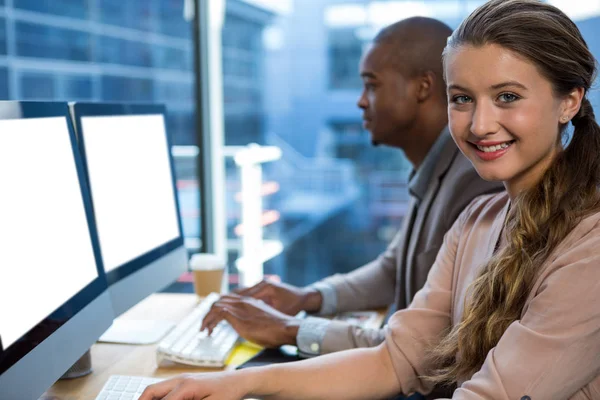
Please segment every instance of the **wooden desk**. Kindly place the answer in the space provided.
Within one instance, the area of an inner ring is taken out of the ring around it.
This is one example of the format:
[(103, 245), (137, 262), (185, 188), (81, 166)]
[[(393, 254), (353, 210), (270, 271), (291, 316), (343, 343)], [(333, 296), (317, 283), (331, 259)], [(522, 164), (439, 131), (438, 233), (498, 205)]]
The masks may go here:
[[(58, 380), (39, 400), (94, 400), (111, 375), (122, 375), (145, 376), (167, 378), (183, 373), (206, 372), (214, 372), (222, 369), (212, 369), (182, 365), (168, 361), (163, 361), (157, 366), (156, 353), (157, 344), (151, 345), (124, 345), (118, 344), (96, 343), (91, 348), (93, 372), (85, 377), (67, 380)], [(150, 296), (120, 317), (127, 319), (180, 321), (193, 310), (198, 303), (198, 297), (194, 294), (169, 294), (159, 293)], [(386, 314), (386, 309), (378, 310), (381, 319), (376, 324), (380, 326)]]
[[(93, 400), (97, 395), (111, 375), (131, 375), (138, 376), (169, 377), (183, 373), (216, 371), (220, 369), (211, 369), (182, 365), (163, 360), (159, 366), (156, 359), (156, 345), (124, 345), (118, 344), (96, 343), (91, 348), (93, 372), (85, 377), (67, 380), (58, 380), (39, 400)], [(191, 312), (198, 303), (198, 297), (194, 294), (160, 294), (153, 294), (124, 314), (120, 318), (147, 320), (165, 320), (178, 322)]]

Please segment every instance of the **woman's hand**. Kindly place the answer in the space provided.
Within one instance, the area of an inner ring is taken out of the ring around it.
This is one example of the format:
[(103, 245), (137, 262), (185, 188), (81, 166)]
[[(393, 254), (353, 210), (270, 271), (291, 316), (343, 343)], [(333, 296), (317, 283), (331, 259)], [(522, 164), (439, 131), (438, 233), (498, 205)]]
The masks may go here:
[(214, 399), (225, 400), (242, 400), (249, 392), (250, 387), (246, 387), (249, 382), (244, 373), (231, 371), (232, 372), (222, 372), (195, 374), (186, 374), (148, 386), (139, 399), (140, 400), (198, 400), (205, 399), (210, 400)]

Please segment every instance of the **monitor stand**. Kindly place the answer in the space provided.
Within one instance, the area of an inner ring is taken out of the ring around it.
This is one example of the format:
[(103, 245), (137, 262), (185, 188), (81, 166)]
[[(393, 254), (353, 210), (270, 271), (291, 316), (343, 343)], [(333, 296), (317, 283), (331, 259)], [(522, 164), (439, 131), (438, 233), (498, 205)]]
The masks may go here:
[(82, 377), (87, 375), (92, 372), (92, 367), (91, 352), (89, 349), (85, 354), (66, 371), (59, 379), (63, 380), (68, 379), (72, 379)]
[(167, 333), (175, 327), (175, 322), (160, 320), (136, 320), (116, 318), (110, 328), (99, 338), (98, 342), (143, 345), (156, 343), (162, 339)]

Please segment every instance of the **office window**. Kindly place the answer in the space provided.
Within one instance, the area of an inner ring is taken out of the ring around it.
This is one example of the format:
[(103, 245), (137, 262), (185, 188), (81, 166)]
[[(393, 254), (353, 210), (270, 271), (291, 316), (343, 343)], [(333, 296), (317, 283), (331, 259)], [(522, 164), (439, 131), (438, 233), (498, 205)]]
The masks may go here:
[(9, 99), (9, 95), (10, 95), (9, 91), (8, 74), (8, 69), (4, 67), (0, 67), (0, 100), (5, 100)]
[(263, 116), (262, 114), (252, 113), (242, 113), (235, 115), (232, 113), (226, 115), (225, 122), (225, 130), (228, 134), (227, 145), (234, 146), (241, 146), (249, 143), (266, 144), (262, 134), (264, 125)]
[(169, 104), (178, 103), (191, 104), (194, 100), (194, 88), (189, 83), (185, 83), (168, 80), (154, 81), (155, 89), (155, 97), (161, 99), (161, 101), (168, 102)]
[(0, 19), (0, 55), (6, 55), (6, 62), (0, 65), (0, 99), (129, 102), (149, 102), (164, 103), (168, 111), (167, 125), (174, 145), (190, 146), (175, 157), (180, 198), (185, 206), (181, 213), (190, 217), (184, 221), (184, 233), (196, 249), (200, 245), (198, 188), (193, 155), (196, 145), (192, 25), (183, 18), (183, 0), (13, 0), (7, 4), (4, 0), (0, 0), (2, 15)]
[(88, 18), (91, 0), (13, 0), (13, 8), (37, 12), (82, 19)]
[(112, 76), (104, 75), (101, 80), (102, 86), (102, 96), (103, 100), (112, 101), (130, 102), (137, 101), (145, 101), (150, 102), (154, 101), (154, 89), (152, 79)]
[[(168, 0), (127, 1), (113, 0), (98, 0), (99, 17), (101, 22), (106, 24), (143, 31), (152, 32), (161, 32), (158, 25), (159, 13), (159, 4)], [(181, 5), (179, 4), (179, 8), (181, 11)], [(176, 16), (181, 18), (181, 15)]]
[(57, 60), (82, 61), (92, 61), (92, 39), (89, 33), (69, 29), (65, 29), (52, 26), (22, 22), (17, 22), (16, 27), (16, 47), (18, 56), (50, 59)]
[(189, 44), (183, 47), (159, 46), (156, 47), (153, 52), (153, 63), (156, 68), (159, 68), (175, 70), (188, 70), (192, 68), (193, 62), (192, 52)]
[(254, 18), (249, 19), (242, 15), (235, 13), (230, 13), (226, 14), (225, 24), (222, 35), (223, 49), (235, 49), (249, 52), (251, 54), (262, 51), (262, 34), (264, 27), (264, 17), (270, 18), (263, 13), (259, 12)]
[(188, 135), (184, 135), (178, 136), (178, 134), (182, 132), (186, 132), (194, 129), (195, 120), (192, 115), (188, 112), (182, 111), (174, 110), (170, 111), (167, 122), (172, 129), (175, 135), (172, 135), (173, 141), (182, 145), (187, 145), (189, 146), (194, 144), (194, 141)]
[(119, 0), (98, 0), (99, 17), (100, 21), (107, 24), (150, 32), (163, 34), (167, 36), (185, 39), (189, 39), (191, 34), (191, 28), (189, 24), (180, 22), (183, 14), (182, 6), (183, 2), (178, 0), (160, 0), (130, 1), (126, 2)]
[(333, 89), (356, 89), (361, 87), (362, 82), (358, 74), (359, 62), (363, 51), (364, 41), (360, 39), (357, 35), (356, 29), (337, 29), (329, 31), (328, 36), (329, 46), (328, 50), (330, 67), (329, 75), (330, 79), (330, 87)]
[(156, 1), (157, 2), (158, 8), (157, 14), (160, 22), (159, 27), (160, 32), (169, 36), (181, 38), (189, 38), (191, 34), (191, 28), (189, 24), (180, 23), (177, 21), (181, 20), (183, 12), (182, 7), (183, 2), (176, 0), (164, 0)]
[[(263, 165), (262, 218), (264, 241), (281, 243), (282, 253), (272, 256), (264, 265), (264, 272), (278, 275), (284, 280), (301, 286), (333, 273), (349, 271), (373, 259), (384, 249), (400, 226), (408, 203), (407, 180), (411, 167), (400, 150), (371, 145), (369, 135), (361, 126), (361, 112), (355, 105), (362, 89), (358, 66), (364, 47), (382, 27), (408, 16), (411, 9), (418, 9), (420, 14), (439, 19), (456, 28), (462, 19), (483, 1), (460, 0), (386, 1), (375, 0), (355, 1), (325, 0), (321, 1), (280, 1), (228, 0), (222, 36), (222, 48), (225, 142), (227, 152), (235, 152), (235, 147), (252, 143), (279, 147), (283, 153), (281, 159)], [(227, 211), (230, 257), (237, 260), (243, 232), (240, 217), (240, 171), (229, 157), (226, 162)], [(594, 54), (600, 57), (600, 2), (594, 1), (584, 7), (583, 2), (559, 3), (577, 22)], [(595, 106), (600, 107), (598, 92), (594, 90), (591, 94)], [(359, 11), (354, 14), (347, 13), (349, 7)]]
[(130, 10), (132, 2), (124, 2), (120, 0), (99, 0), (98, 4), (99, 16), (100, 22), (111, 25), (126, 27), (131, 24), (133, 19)]
[(6, 22), (4, 18), (0, 18), (0, 55), (5, 55), (7, 50), (6, 45)]
[(27, 72), (21, 74), (20, 78), (21, 94), (23, 100), (52, 100), (56, 98), (55, 81), (53, 75), (43, 73)]
[(21, 71), (19, 75), (19, 81), (21, 93), (21, 98), (29, 100), (53, 100), (76, 101), (89, 100), (93, 99), (92, 77), (81, 75), (75, 75), (48, 73), (37, 71)]
[[(228, 2), (228, 11), (226, 15), (222, 32), (222, 50), (223, 82), (225, 141), (226, 145), (241, 145), (249, 143), (256, 143), (265, 144), (264, 131), (264, 120), (265, 116), (263, 103), (264, 87), (263, 83), (265, 78), (262, 66), (264, 59), (262, 40), (265, 24), (273, 17), (272, 13), (253, 7), (248, 8), (245, 3), (238, 1)], [(252, 18), (245, 16), (243, 11), (253, 11)]]
[[(361, 82), (357, 71), (363, 43), (349, 31), (334, 32), (333, 40), (322, 24), (324, 2), (295, 2), (291, 11), (281, 13), (275, 8), (256, 6), (254, 2), (229, 1), (222, 36), (223, 91), (226, 146), (238, 146), (253, 143), (281, 148), (282, 159), (263, 165), (263, 235), (265, 246), (278, 242), (283, 250), (264, 264), (264, 273), (277, 275), (286, 281), (300, 285), (307, 284), (330, 274), (349, 271), (373, 259), (384, 249), (403, 218), (402, 204), (407, 204), (406, 182), (410, 167), (399, 150), (372, 148), (368, 134), (361, 128), (361, 114), (355, 105)], [(231, 161), (226, 166), (228, 232), (231, 258), (237, 258), (243, 231), (239, 198), (241, 187), (240, 171)], [(350, 90), (337, 104), (329, 100), (334, 87)], [(330, 68), (340, 72), (335, 85), (329, 83)], [(387, 205), (393, 195), (401, 207), (391, 210)], [(377, 180), (379, 192), (373, 197), (371, 179)], [(331, 39), (338, 50), (330, 49)]]
[(133, 66), (148, 67), (153, 67), (152, 56), (152, 45), (149, 43), (119, 39), (114, 37), (103, 36), (99, 38), (99, 54), (98, 61), (102, 63), (120, 64)]
[(225, 106), (227, 104), (226, 112), (231, 113), (244, 113), (253, 114), (257, 112), (256, 107), (262, 100), (262, 96), (261, 89), (251, 82), (232, 79), (228, 79), (228, 81), (224, 86), (223, 94)]
[(92, 78), (88, 76), (64, 75), (62, 78), (63, 92), (63, 96), (67, 99), (71, 99), (74, 101), (80, 100), (78, 101), (93, 100), (93, 85)]

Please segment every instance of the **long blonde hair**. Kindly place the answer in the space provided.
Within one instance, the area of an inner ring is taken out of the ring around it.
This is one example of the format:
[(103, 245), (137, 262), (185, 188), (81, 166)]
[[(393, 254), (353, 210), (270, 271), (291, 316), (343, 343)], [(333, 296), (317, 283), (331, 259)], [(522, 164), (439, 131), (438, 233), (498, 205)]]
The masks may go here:
[[(598, 185), (600, 181), (600, 130), (589, 101), (586, 96), (579, 111), (572, 120), (574, 127), (573, 135), (565, 150), (560, 153), (535, 187), (521, 193), (513, 202), (505, 228), (509, 244), (490, 259), (469, 289), (463, 320), (448, 333), (430, 352), (430, 360), (433, 367), (429, 379), (436, 383), (451, 384), (469, 377), (480, 369), (488, 353), (497, 343), (510, 324), (519, 319), (540, 267), (550, 254), (584, 216), (600, 208)], [(492, 0), (474, 11), (450, 37), (445, 52), (464, 45), (477, 46), (495, 44), (519, 54), (534, 64), (542, 75), (551, 82), (556, 97), (564, 96), (578, 88), (585, 88), (586, 95), (595, 77), (596, 62), (575, 24), (556, 7), (533, 0)], [(562, 125), (560, 133), (565, 131)]]

